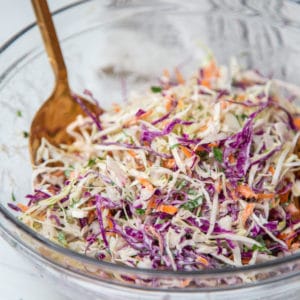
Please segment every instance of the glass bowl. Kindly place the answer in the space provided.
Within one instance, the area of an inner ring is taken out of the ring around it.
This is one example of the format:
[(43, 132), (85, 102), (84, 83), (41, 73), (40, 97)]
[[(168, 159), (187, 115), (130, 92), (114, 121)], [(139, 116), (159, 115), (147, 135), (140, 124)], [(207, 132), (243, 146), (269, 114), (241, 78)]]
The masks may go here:
[[(290, 1), (270, 0), (204, 0), (200, 1), (162, 0), (147, 1), (127, 0), (94, 1), (80, 1), (56, 12), (54, 18), (68, 68), (71, 85), (74, 91), (81, 92), (86, 88), (92, 90), (104, 108), (109, 107), (111, 103), (124, 101), (130, 90), (138, 90), (157, 82), (157, 76), (166, 68), (180, 67), (181, 71), (187, 75), (196, 70), (207, 53), (204, 44), (211, 49), (220, 63), (228, 63), (233, 55), (242, 65), (254, 68), (265, 74), (300, 85), (300, 6)], [(1, 204), (0, 234), (33, 264), (58, 290), (72, 299), (183, 299), (238, 299), (242, 297), (250, 299), (297, 299), (300, 291), (300, 253), (258, 265), (217, 270), (190, 272), (160, 271), (132, 268), (98, 261), (70, 251), (52, 243), (23, 225), (7, 206), (14, 196), (20, 202), (31, 190), (31, 168), (27, 136), (34, 113), (51, 92), (54, 80), (36, 24), (31, 24), (0, 48), (0, 129), (0, 183)]]

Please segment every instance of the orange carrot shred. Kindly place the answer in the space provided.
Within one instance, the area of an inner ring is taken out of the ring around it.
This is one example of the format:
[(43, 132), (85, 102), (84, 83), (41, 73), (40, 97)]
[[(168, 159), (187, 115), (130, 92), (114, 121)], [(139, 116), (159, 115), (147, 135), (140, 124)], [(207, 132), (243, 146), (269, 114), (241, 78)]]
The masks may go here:
[(116, 104), (118, 103), (114, 103), (112, 104), (114, 112), (120, 112), (121, 110), (120, 105)]
[(153, 196), (148, 200), (147, 206), (147, 210), (148, 210), (156, 208), (156, 198), (157, 197)]
[(222, 184), (222, 183), (220, 179), (216, 184), (216, 189), (217, 193), (220, 193), (221, 192), (223, 187)]
[(184, 103), (182, 99), (179, 99), (178, 102), (178, 107), (181, 111), (183, 109), (184, 105)]
[(165, 205), (161, 204), (158, 208), (158, 211), (170, 214), (171, 215), (173, 215), (177, 213), (178, 209), (176, 206), (170, 205)]
[(296, 231), (292, 230), (288, 233), (280, 233), (277, 237), (283, 241), (284, 241), (290, 250), (292, 243), (296, 236), (295, 237), (295, 232)]
[(151, 109), (142, 114), (138, 117), (135, 118), (139, 119), (145, 119), (150, 116), (153, 112), (153, 110)]
[(242, 258), (242, 264), (244, 265), (248, 265), (251, 259), (252, 258), (247, 257), (243, 257), (245, 258)]
[(272, 166), (269, 167), (269, 171), (273, 176), (275, 172), (275, 170), (273, 166)]
[(293, 122), (295, 126), (299, 131), (300, 129), (300, 117), (297, 117), (293, 119)]
[(300, 218), (300, 211), (296, 206), (294, 203), (290, 203), (286, 208), (286, 209), (291, 215), (293, 220), (299, 220)]
[(143, 178), (138, 178), (139, 183), (145, 187), (147, 189), (151, 191), (154, 189), (153, 186), (147, 179)]
[(184, 84), (185, 82), (185, 81), (182, 74), (178, 68), (175, 68), (175, 73), (177, 82), (180, 84)]
[(218, 147), (219, 144), (216, 142), (212, 142), (214, 143), (209, 143), (208, 146), (212, 148), (213, 147)]
[(221, 107), (223, 110), (227, 108), (230, 104), (229, 102), (223, 100), (219, 103), (221, 103)]
[(175, 159), (170, 158), (163, 162), (163, 167), (170, 169), (173, 169), (175, 166)]
[(206, 79), (204, 79), (201, 81), (201, 85), (202, 85), (208, 88), (211, 88), (211, 85), (210, 80)]
[(261, 199), (259, 200), (266, 199), (272, 199), (276, 196), (275, 195), (274, 193), (261, 193), (257, 194), (257, 199)]
[(18, 203), (17, 206), (20, 210), (21, 209), (22, 212), (26, 212), (29, 208), (29, 207), (21, 203)]
[(189, 149), (186, 147), (182, 145), (180, 145), (180, 148), (181, 150), (187, 158), (189, 158), (193, 156), (193, 152)]
[(172, 105), (173, 103), (172, 99), (168, 98), (165, 105), (166, 111), (168, 111), (168, 112), (172, 109)]
[(229, 156), (229, 162), (232, 164), (234, 164), (236, 160), (233, 154), (231, 153)]
[(201, 256), (199, 256), (196, 258), (196, 262), (197, 261), (204, 265), (204, 266), (208, 266), (209, 264), (208, 260)]
[(134, 158), (137, 156), (136, 152), (134, 150), (130, 149), (128, 150), (128, 154)]
[(90, 224), (95, 220), (96, 216), (94, 211), (89, 211), (88, 216), (88, 221), (87, 219), (88, 224)]
[(200, 84), (208, 88), (211, 88), (211, 83), (212, 79), (220, 77), (220, 73), (219, 69), (216, 64), (214, 60), (211, 60), (209, 64), (203, 69), (203, 77)]
[(208, 129), (208, 126), (206, 125), (201, 126), (198, 130), (198, 132), (202, 132)]
[(281, 205), (283, 203), (286, 203), (288, 201), (289, 197), (290, 191), (287, 192), (283, 194), (279, 195)]
[(256, 198), (258, 197), (257, 194), (255, 194), (253, 190), (247, 185), (239, 185), (237, 188), (237, 192), (246, 198)]
[(186, 279), (182, 281), (180, 285), (180, 286), (184, 288), (185, 287), (186, 287), (190, 284), (191, 280), (192, 279)]
[(255, 205), (254, 203), (248, 203), (245, 208), (242, 214), (242, 223), (244, 226), (246, 222), (250, 216), (253, 212)]
[(164, 69), (163, 72), (163, 76), (167, 78), (168, 80), (170, 78), (170, 74), (168, 70), (166, 69)]
[(201, 151), (199, 152), (203, 151), (207, 151), (206, 150), (203, 146), (199, 145), (198, 147), (197, 145), (196, 151)]

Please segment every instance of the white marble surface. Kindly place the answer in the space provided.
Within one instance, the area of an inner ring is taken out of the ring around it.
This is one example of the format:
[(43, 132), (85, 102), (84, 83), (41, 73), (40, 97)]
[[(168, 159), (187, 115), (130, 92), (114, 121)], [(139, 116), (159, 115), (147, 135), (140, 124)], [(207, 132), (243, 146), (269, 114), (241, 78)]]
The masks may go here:
[[(36, 273), (34, 268), (26, 261), (0, 237), (0, 300), (65, 300), (64, 297), (60, 296), (49, 286), (48, 286), (46, 281), (41, 279)], [(34, 16), (32, 10), (30, 0), (0, 0), (0, 46), (13, 35), (25, 26), (34, 20)], [(65, 5), (77, 1), (71, 0), (48, 0), (51, 10), (56, 9)]]

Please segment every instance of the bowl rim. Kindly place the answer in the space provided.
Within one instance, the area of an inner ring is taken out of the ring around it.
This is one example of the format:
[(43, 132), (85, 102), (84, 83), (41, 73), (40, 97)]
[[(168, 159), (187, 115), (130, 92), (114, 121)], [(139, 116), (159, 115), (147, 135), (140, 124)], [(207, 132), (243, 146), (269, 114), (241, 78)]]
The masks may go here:
[[(285, 264), (294, 262), (300, 258), (300, 252), (268, 261), (251, 265), (236, 267), (228, 267), (228, 266), (218, 269), (214, 269), (194, 271), (187, 271), (161, 270), (142, 268), (138, 268), (99, 260), (63, 247), (44, 237), (23, 223), (15, 216), (0, 202), (0, 212), (3, 216), (5, 218), (19, 229), (47, 247), (61, 254), (98, 267), (103, 267), (110, 270), (119, 272), (139, 274), (155, 275), (159, 277), (171, 276), (175, 278), (181, 277), (198, 277), (224, 275), (237, 275), (244, 272), (261, 271), (265, 269), (271, 269), (285, 265)], [(32, 22), (16, 33), (0, 46), (0, 55), (9, 49), (18, 39), (22, 37), (28, 32), (37, 27), (37, 22)], [(62, 13), (68, 10), (95, 0), (80, 0), (62, 7), (52, 12), (54, 16)], [(240, 284), (241, 287), (246, 287), (259, 285), (267, 280), (259, 280), (252, 283)], [(23, 246), (30, 251), (32, 251), (43, 258), (46, 258), (30, 247), (25, 242), (21, 242)], [(11, 236), (13, 234), (5, 228), (0, 219), (0, 228)], [(9, 68), (3, 73), (5, 78), (13, 68)], [(226, 286), (217, 288), (215, 286), (214, 290), (223, 290), (228, 288)], [(69, 271), (82, 275), (83, 274), (73, 269), (69, 269)], [(58, 266), (63, 267), (62, 265), (52, 260), (48, 260), (50, 261)], [(194, 290), (191, 289), (180, 289), (186, 292)], [(204, 290), (206, 288), (196, 288), (197, 291)], [(235, 285), (230, 288), (230, 284), (228, 289), (236, 289)], [(93, 278), (101, 281), (101, 278), (95, 277), (91, 277)], [(289, 277), (289, 272), (282, 274)], [(153, 291), (162, 289), (151, 288)], [(283, 0), (291, 3), (294, 1), (288, 0)], [(179, 292), (179, 289), (174, 289), (174, 292)], [(173, 290), (167, 290), (171, 292)]]

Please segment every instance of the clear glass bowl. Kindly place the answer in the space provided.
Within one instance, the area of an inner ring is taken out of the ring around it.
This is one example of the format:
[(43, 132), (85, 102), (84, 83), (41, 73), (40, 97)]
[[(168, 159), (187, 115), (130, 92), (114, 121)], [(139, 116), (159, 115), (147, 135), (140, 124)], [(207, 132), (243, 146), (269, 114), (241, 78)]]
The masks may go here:
[[(96, 1), (81, 1), (56, 12), (54, 18), (62, 44), (71, 83), (74, 91), (81, 92), (86, 88), (92, 90), (104, 108), (115, 102), (123, 101), (128, 91), (140, 89), (156, 81), (163, 68), (173, 68), (179, 66), (186, 76), (197, 68), (206, 54), (204, 44), (211, 48), (220, 63), (227, 63), (233, 55), (244, 65), (257, 69), (264, 73), (300, 85), (300, 6), (290, 1), (270, 0), (204, 0), (200, 1), (162, 0), (147, 1), (127, 0)], [(14, 37), (0, 49), (0, 183), (1, 204), (0, 234), (13, 246), (29, 259), (58, 289), (73, 299), (138, 299), (227, 299), (238, 299), (242, 297), (250, 299), (297, 299), (300, 291), (300, 253), (270, 262), (248, 267), (196, 272), (157, 271), (131, 268), (98, 261), (59, 247), (24, 226), (7, 207), (13, 193), (20, 202), (31, 190), (31, 168), (28, 150), (28, 142), (24, 135), (29, 129), (34, 113), (51, 92), (54, 81), (36, 24), (32, 24)]]

